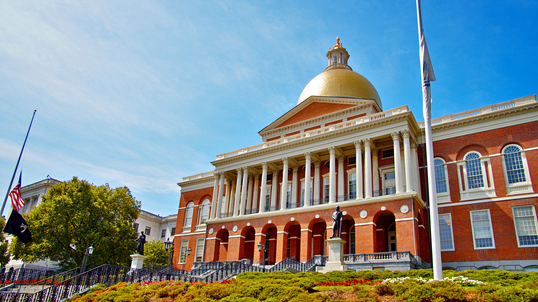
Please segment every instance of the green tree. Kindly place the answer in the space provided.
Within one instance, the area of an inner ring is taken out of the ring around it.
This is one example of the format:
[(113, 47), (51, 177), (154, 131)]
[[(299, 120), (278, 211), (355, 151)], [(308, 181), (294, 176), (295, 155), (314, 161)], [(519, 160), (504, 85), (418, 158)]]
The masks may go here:
[[(6, 237), (5, 239), (4, 233), (0, 233), (0, 263), (1, 267), (5, 267), (5, 266), (10, 260), (10, 255), (8, 251), (8, 242), (6, 242)], [(4, 218), (0, 216), (0, 230), (3, 230), (6, 222)]]
[(147, 243), (144, 248), (144, 255), (147, 257), (144, 262), (147, 265), (153, 264), (162, 266), (166, 266), (168, 263), (168, 252), (165, 248), (163, 242), (158, 240), (154, 240)]
[(46, 259), (57, 260), (63, 268), (73, 268), (81, 265), (86, 248), (93, 244), (94, 252), (88, 259), (87, 267), (93, 267), (103, 264), (129, 265), (131, 259), (129, 255), (135, 251), (137, 235), (132, 225), (140, 213), (140, 202), (134, 199), (127, 187), (110, 188), (108, 184), (99, 186), (91, 184), (74, 176), (72, 180), (56, 184), (44, 195), (41, 204), (24, 216), (32, 233), (32, 243), (24, 245), (16, 240), (10, 247), (11, 254), (16, 259), (21, 259), (28, 262)]

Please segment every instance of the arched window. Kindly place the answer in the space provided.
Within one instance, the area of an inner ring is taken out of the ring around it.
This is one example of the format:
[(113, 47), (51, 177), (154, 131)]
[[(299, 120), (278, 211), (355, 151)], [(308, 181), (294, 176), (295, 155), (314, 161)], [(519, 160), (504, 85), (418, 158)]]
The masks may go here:
[(484, 183), (481, 163), (480, 154), (476, 152), (473, 152), (465, 155), (468, 187), (470, 189), (472, 189), (484, 187)]
[(496, 197), (493, 179), (493, 172), (489, 156), (483, 156), (479, 153), (475, 151), (471, 151), (464, 155), (463, 160), (457, 163), (458, 169), (458, 177), (460, 189), (461, 200), (488, 198)]
[(200, 215), (198, 215), (198, 222), (197, 224), (199, 225), (207, 221), (209, 217), (211, 203), (209, 199), (205, 199), (202, 204), (200, 211)]
[(184, 228), (190, 228), (192, 224), (193, 215), (194, 211), (194, 204), (192, 201), (187, 204), (185, 217), (184, 222)]
[(514, 194), (529, 193), (533, 192), (531, 181), (525, 154), (521, 147), (514, 144), (512, 144), (504, 147), (502, 152), (504, 172), (508, 195)]

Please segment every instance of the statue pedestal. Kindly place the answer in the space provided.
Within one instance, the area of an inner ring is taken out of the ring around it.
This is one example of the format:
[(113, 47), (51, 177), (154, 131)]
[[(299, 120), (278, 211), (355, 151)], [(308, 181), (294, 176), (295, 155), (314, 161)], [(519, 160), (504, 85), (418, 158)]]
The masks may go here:
[(343, 246), (346, 241), (338, 237), (337, 238), (333, 238), (326, 240), (329, 245), (329, 255), (328, 260), (325, 267), (316, 267), (316, 271), (323, 273), (334, 271), (346, 271), (348, 266), (344, 264), (343, 257), (344, 252)]
[(129, 256), (132, 258), (131, 269), (132, 270), (140, 269), (143, 268), (143, 263), (144, 261), (147, 257), (143, 255), (138, 254), (134, 254)]

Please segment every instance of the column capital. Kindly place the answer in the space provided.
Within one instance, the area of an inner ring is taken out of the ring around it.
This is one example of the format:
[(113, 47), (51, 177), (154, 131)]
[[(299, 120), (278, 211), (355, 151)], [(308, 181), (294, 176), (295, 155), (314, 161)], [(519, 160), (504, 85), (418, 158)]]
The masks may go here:
[(341, 155), (336, 157), (338, 161), (343, 161), (345, 157), (346, 156)]
[(246, 174), (250, 173), (249, 172), (249, 168), (247, 167), (243, 167), (242, 170), (243, 168), (243, 173)]
[(263, 169), (267, 169), (268, 165), (267, 162), (262, 162), (261, 164)]
[(313, 162), (313, 163), (315, 167), (315, 168), (319, 168), (321, 164), (321, 161), (317, 161)]
[(305, 152), (304, 154), (305, 158), (310, 159), (311, 159), (311, 152)]
[(336, 154), (336, 150), (335, 146), (332, 146), (328, 147), (328, 149), (331, 155), (332, 155)]
[(294, 172), (298, 171), (299, 170), (299, 166), (297, 165), (295, 165), (291, 167)]
[(417, 148), (417, 144), (413, 141), (412, 140), (410, 146), (411, 144), (411, 149), (416, 149)]
[(400, 140), (400, 136), (399, 132), (392, 132), (391, 135), (393, 139), (393, 141), (398, 141)]
[(367, 138), (363, 140), (364, 146), (368, 148), (371, 148), (372, 146), (372, 140), (369, 138)]
[(358, 149), (362, 148), (363, 142), (360, 140), (355, 141), (353, 142), (356, 148), (357, 149)]
[(409, 130), (406, 129), (402, 131), (403, 137), (404, 139), (408, 139), (410, 138), (410, 134)]
[(288, 157), (284, 157), (283, 156), (282, 161), (287, 164), (289, 161)]
[(242, 173), (243, 169), (244, 168), (239, 167), (241, 168), (236, 168), (236, 170), (238, 173)]

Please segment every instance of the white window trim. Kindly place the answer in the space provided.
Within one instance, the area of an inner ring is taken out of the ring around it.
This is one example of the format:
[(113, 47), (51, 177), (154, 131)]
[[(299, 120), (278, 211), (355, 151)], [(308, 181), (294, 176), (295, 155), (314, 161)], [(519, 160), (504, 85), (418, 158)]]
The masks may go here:
[[(382, 190), (384, 193), (387, 188), (386, 189), (385, 176), (387, 174), (393, 174), (394, 172), (396, 178), (397, 176), (395, 172), (395, 168), (394, 165), (389, 165), (387, 166), (380, 167), (378, 168), (382, 184)], [(394, 183), (394, 192), (396, 192), (396, 180)]]
[(518, 247), (521, 248), (525, 248), (529, 247), (533, 248), (534, 247), (538, 247), (538, 245), (521, 245), (519, 239), (518, 229), (517, 226), (514, 212), (514, 208), (526, 207), (531, 206), (534, 218), (535, 228), (537, 229), (536, 231), (538, 232), (538, 222), (536, 213), (536, 209), (534, 205), (524, 205), (522, 206), (516, 206), (512, 207), (512, 215), (514, 223), (514, 226), (516, 234), (516, 239), (518, 243)]
[(196, 243), (195, 260), (196, 261), (197, 256), (198, 258), (199, 248), (198, 250), (199, 244), (197, 243), (202, 242), (201, 248), (201, 252), (202, 262), (204, 258), (205, 246), (205, 240), (204, 238), (200, 238), (198, 239), (197, 239)]
[[(461, 201), (467, 200), (487, 198), (492, 198), (496, 196), (493, 178), (493, 173), (491, 164), (489, 156), (482, 156), (479, 152), (475, 151), (470, 151), (463, 156), (463, 160), (457, 162), (458, 180), (459, 181), (460, 197)], [(482, 180), (484, 184), (484, 187), (480, 188), (469, 189), (468, 179), (467, 175), (466, 164), (467, 161), (464, 159), (471, 153), (477, 153), (479, 156), (482, 173)]]
[[(442, 249), (441, 247), (441, 251), (455, 251), (454, 233), (454, 231), (451, 217), (451, 213), (442, 213), (444, 214), (439, 214), (439, 217), (444, 215), (448, 215), (448, 220), (450, 221), (451, 235), (452, 249)], [(474, 243), (474, 240), (473, 241)]]
[[(532, 183), (529, 170), (527, 161), (524, 149), (520, 146), (516, 144), (510, 144), (505, 146), (502, 150), (501, 155), (501, 159), (503, 170), (504, 177), (507, 190), (507, 195), (513, 195), (530, 193), (534, 193), (532, 186)], [(515, 146), (519, 148), (523, 167), (525, 175), (526, 181), (512, 184), (509, 183), (508, 180), (507, 170), (505, 162), (505, 155), (504, 150), (511, 146)]]
[[(206, 198), (202, 203), (202, 204), (199, 208), (199, 214), (197, 218), (197, 226), (203, 225), (205, 221), (201, 221), (203, 214), (203, 212), (206, 207), (207, 206), (209, 210), (209, 214), (210, 214), (211, 210), (211, 202), (210, 200)], [(206, 221), (209, 220), (209, 215), (208, 216), (206, 220)], [(207, 203), (205, 202), (208, 201)]]
[[(356, 177), (356, 168), (354, 168), (346, 170), (347, 174), (347, 181), (346, 183), (348, 196), (350, 196), (351, 193), (350, 188), (350, 179), (354, 177)], [(356, 198), (358, 193), (357, 190), (358, 186), (357, 179), (355, 179), (355, 198)]]
[[(178, 259), (178, 264), (185, 264), (188, 256), (187, 253), (189, 240), (182, 240), (181, 243), (180, 247), (180, 251)], [(184, 256), (183, 262), (182, 260), (183, 254)]]
[[(494, 249), (496, 249), (495, 241), (494, 236), (490, 211), (489, 209), (481, 209), (483, 210), (478, 210), (470, 211), (471, 228), (473, 237), (473, 245), (475, 250)], [(476, 247), (476, 244), (474, 228), (474, 223), (472, 217), (472, 213), (475, 212), (483, 212), (481, 211), (486, 211), (488, 215), (488, 217), (491, 233), (492, 242), (492, 246), (490, 247)]]
[(194, 216), (194, 202), (190, 201), (187, 205), (185, 211), (184, 223), (182, 231), (184, 233), (191, 232), (192, 230), (192, 222), (194, 221), (194, 217), (191, 217), (191, 223), (189, 224), (187, 224), (188, 217), (189, 205), (193, 205), (189, 208), (192, 208), (192, 216)]
[(440, 203), (449, 203), (451, 202), (450, 195), (450, 190), (448, 174), (446, 161), (443, 158), (437, 157), (435, 158), (434, 159), (434, 163), (436, 159), (443, 161), (443, 165), (445, 176), (445, 183), (447, 190), (447, 192), (441, 193), (436, 192), (437, 202)]

